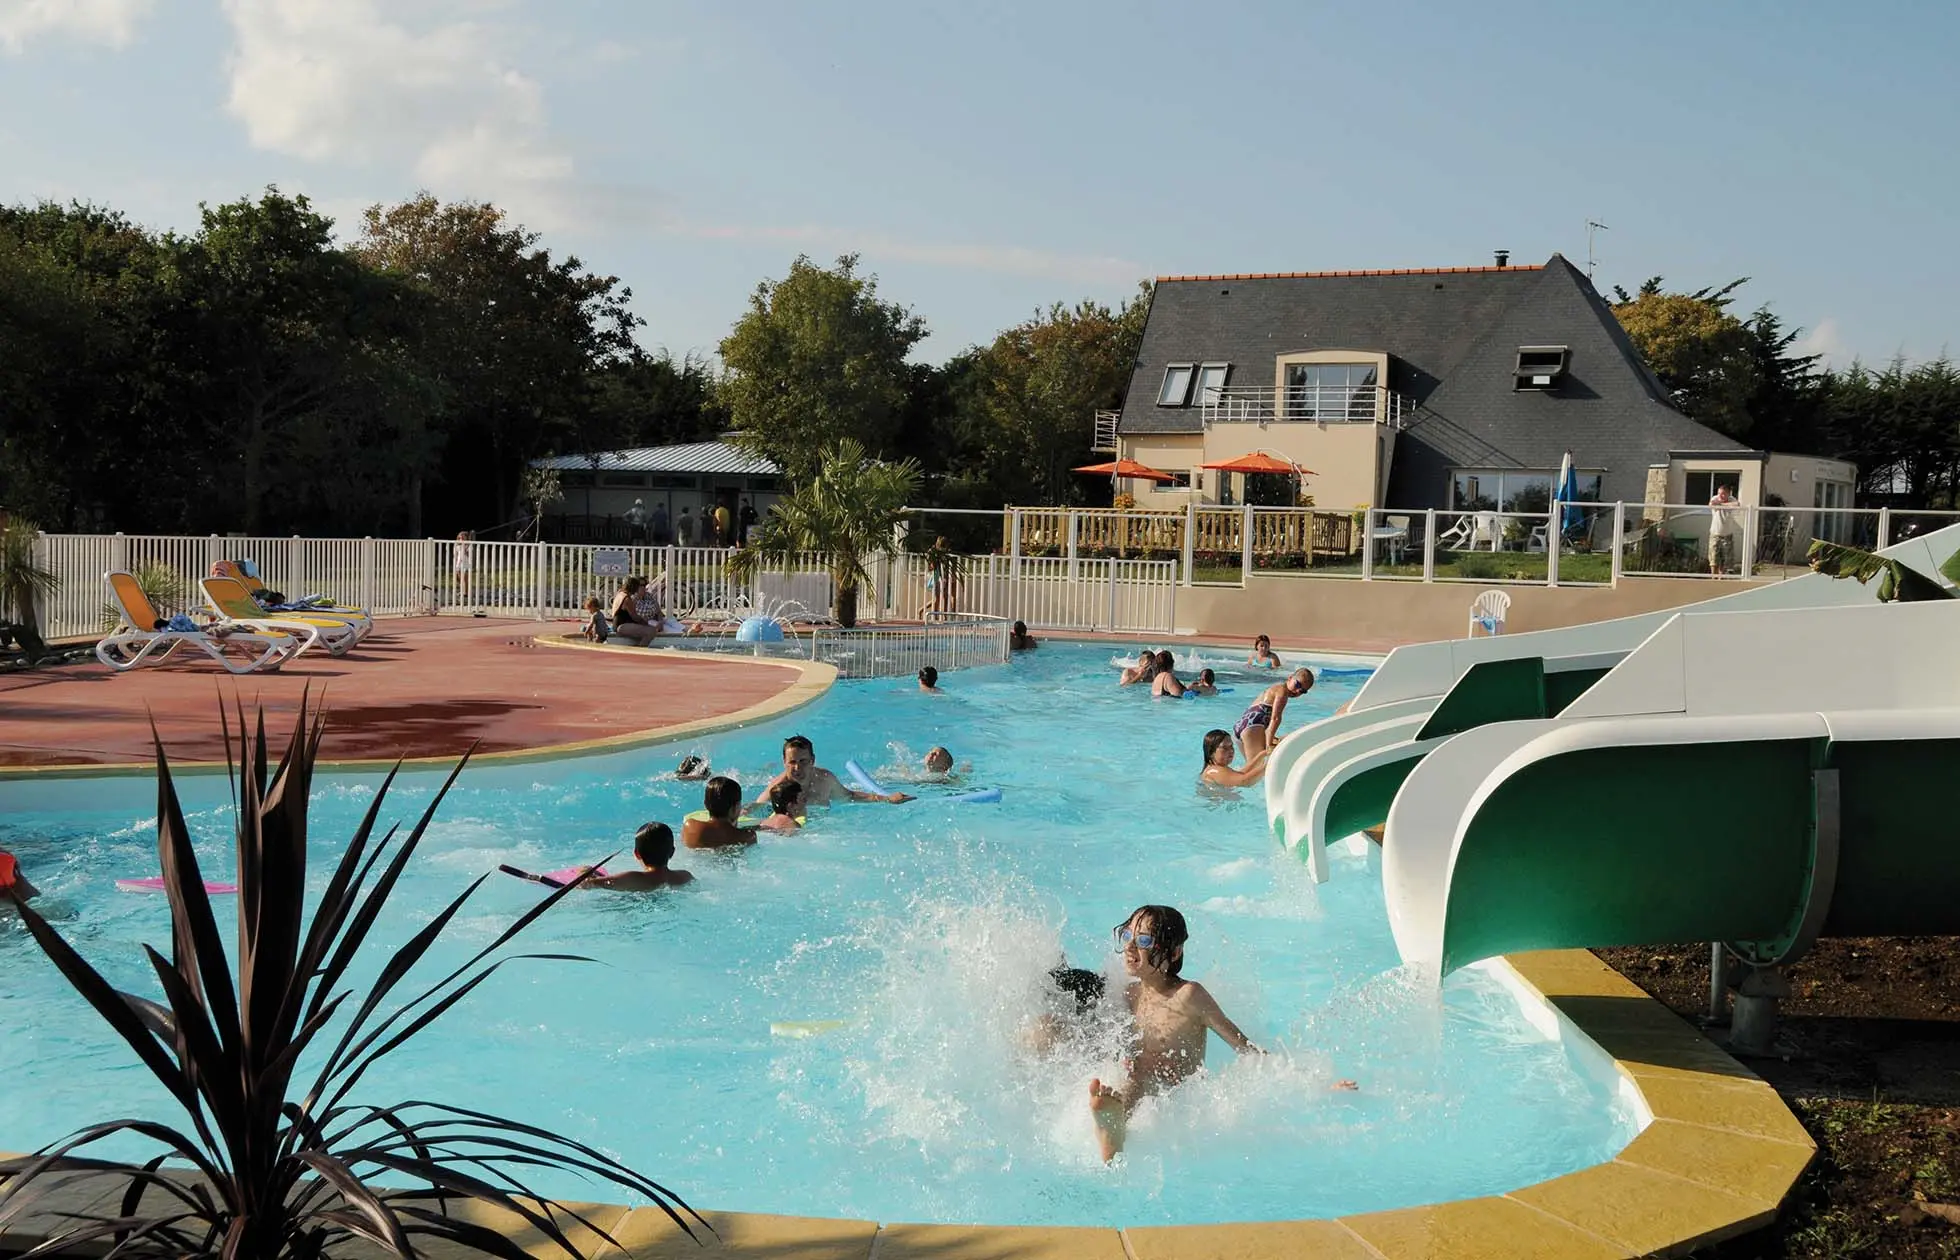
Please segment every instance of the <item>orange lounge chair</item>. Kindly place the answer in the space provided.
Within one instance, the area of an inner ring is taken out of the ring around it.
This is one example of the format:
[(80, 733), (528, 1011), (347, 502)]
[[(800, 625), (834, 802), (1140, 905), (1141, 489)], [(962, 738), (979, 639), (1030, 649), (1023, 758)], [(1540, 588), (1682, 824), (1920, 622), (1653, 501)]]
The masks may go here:
[(164, 660), (182, 648), (189, 647), (205, 653), (231, 673), (238, 674), (275, 671), (298, 652), (302, 642), (292, 635), (269, 631), (234, 630), (215, 633), (207, 629), (175, 630), (157, 627), (164, 622), (133, 576), (126, 572), (114, 571), (103, 574), (112, 606), (120, 612), (121, 624), (96, 644), (95, 654), (100, 662), (119, 672)]
[(206, 577), (199, 582), (206, 601), (221, 623), (246, 629), (287, 633), (301, 640), (300, 653), (315, 647), (322, 647), (332, 656), (341, 657), (361, 640), (360, 630), (345, 620), (292, 613), (267, 614), (254, 599), (245, 584), (231, 577)]

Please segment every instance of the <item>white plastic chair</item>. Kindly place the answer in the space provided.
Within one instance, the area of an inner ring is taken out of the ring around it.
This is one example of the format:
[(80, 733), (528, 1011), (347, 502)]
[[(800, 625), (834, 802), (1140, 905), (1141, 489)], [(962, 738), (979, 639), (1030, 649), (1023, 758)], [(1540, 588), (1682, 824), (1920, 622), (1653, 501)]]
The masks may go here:
[(1474, 600), (1470, 608), (1466, 637), (1475, 637), (1476, 628), (1481, 625), (1487, 636), (1502, 634), (1511, 599), (1507, 593), (1499, 590), (1490, 590), (1482, 593)]

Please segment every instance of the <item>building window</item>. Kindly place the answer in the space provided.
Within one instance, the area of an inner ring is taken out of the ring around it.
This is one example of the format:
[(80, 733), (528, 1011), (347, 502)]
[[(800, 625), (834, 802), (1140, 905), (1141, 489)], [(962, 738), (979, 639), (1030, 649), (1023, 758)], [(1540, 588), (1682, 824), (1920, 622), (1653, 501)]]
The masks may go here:
[(1200, 366), (1197, 378), (1197, 395), (1199, 406), (1213, 406), (1217, 404), (1227, 381), (1230, 365), (1222, 363), (1207, 363)]
[(1565, 374), (1569, 353), (1566, 346), (1521, 346), (1518, 350), (1514, 371), (1514, 388), (1520, 390), (1542, 390), (1555, 388)]
[(1182, 407), (1188, 404), (1194, 376), (1194, 365), (1188, 364), (1173, 364), (1167, 367), (1157, 402), (1158, 406)]
[(598, 486), (610, 488), (644, 488), (647, 483), (647, 475), (642, 473), (599, 473), (598, 478)]
[(1742, 476), (1741, 470), (1693, 470), (1686, 473), (1684, 497), (1686, 505), (1697, 506), (1707, 504), (1714, 496), (1718, 488), (1726, 486), (1732, 494), (1739, 499)]
[(1293, 363), (1286, 365), (1286, 381), (1281, 419), (1292, 421), (1345, 422), (1372, 422), (1376, 416), (1375, 390), (1379, 382), (1377, 365), (1373, 363)]
[(1164, 469), (1173, 478), (1168, 482), (1162, 483), (1160, 488), (1167, 490), (1187, 490), (1192, 488), (1192, 474), (1187, 470)]
[[(1462, 511), (1494, 511), (1510, 513), (1543, 513), (1550, 511), (1558, 470), (1459, 470), (1453, 473), (1451, 509)], [(1601, 491), (1602, 473), (1575, 470), (1579, 502), (1598, 502)]]

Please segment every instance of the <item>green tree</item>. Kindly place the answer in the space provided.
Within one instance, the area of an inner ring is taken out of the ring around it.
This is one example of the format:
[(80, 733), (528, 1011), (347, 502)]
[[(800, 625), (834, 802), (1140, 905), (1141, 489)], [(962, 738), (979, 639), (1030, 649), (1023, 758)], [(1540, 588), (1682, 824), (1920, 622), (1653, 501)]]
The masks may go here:
[(904, 510), (919, 488), (919, 466), (910, 459), (892, 463), (872, 459), (858, 440), (846, 437), (820, 454), (815, 472), (797, 481), (790, 494), (775, 504), (747, 544), (729, 559), (730, 574), (744, 582), (771, 564), (787, 567), (799, 557), (813, 552), (825, 555), (834, 589), (834, 615), (841, 626), (855, 626), (859, 589), (873, 580), (869, 565), (876, 556), (895, 554), (897, 530), (906, 519)]
[[(368, 208), (353, 253), (364, 265), (409, 287), (424, 302), (423, 337), (416, 355), (443, 403), (434, 421), (443, 486), (431, 507), (439, 531), (509, 519), (516, 514), (519, 472), (531, 458), (556, 451), (595, 449), (604, 437), (597, 379), (641, 355), (631, 333), (642, 321), (630, 311), (631, 292), (615, 277), (589, 273), (576, 255), (556, 260), (535, 232), (507, 223), (503, 212), (489, 203), (444, 203), (425, 192), (400, 204)], [(425, 483), (419, 477), (406, 490), (420, 506)]]
[(1744, 277), (1717, 289), (1704, 289), (1691, 293), (1663, 293), (1661, 277), (1653, 277), (1632, 295), (1617, 287), (1614, 314), (1681, 412), (1731, 437), (1742, 438), (1750, 431), (1751, 419), (1747, 405), (1759, 386), (1759, 364), (1748, 328), (1728, 311), (1732, 292), (1747, 281)]
[(1058, 504), (1079, 502), (1086, 483), (1070, 471), (1091, 454), (1094, 411), (1120, 406), (1131, 376), (1149, 306), (1149, 285), (1117, 308), (1086, 300), (1071, 308), (1058, 304), (1004, 333), (960, 368), (962, 378), (955, 388), (957, 423), (969, 476), (990, 488), (996, 505), (1003, 502)]
[(750, 308), (719, 346), (725, 372), (719, 393), (745, 447), (777, 463), (796, 481), (814, 475), (825, 453), (851, 438), (876, 455), (891, 452), (908, 400), (911, 375), (905, 360), (927, 331), (923, 320), (903, 307), (878, 299), (876, 277), (858, 273), (858, 256), (846, 254), (827, 270), (799, 255), (783, 280), (762, 282), (751, 297)]

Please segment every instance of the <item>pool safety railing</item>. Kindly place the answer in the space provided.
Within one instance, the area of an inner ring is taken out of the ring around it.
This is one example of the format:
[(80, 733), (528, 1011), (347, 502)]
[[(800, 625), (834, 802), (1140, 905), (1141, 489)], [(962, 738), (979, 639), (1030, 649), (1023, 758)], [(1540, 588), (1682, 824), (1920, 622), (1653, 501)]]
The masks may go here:
[[(42, 534), (35, 541), (36, 562), (56, 574), (57, 587), (35, 607), (43, 634), (54, 639), (100, 632), (105, 571), (156, 569), (164, 580), (153, 592), (162, 615), (201, 608), (195, 582), (219, 560), (251, 559), (267, 587), (291, 597), (316, 594), (381, 615), (473, 615), (544, 620), (579, 617), (588, 596), (608, 602), (621, 577), (636, 573), (654, 581), (666, 611), (681, 620), (728, 624), (769, 608), (791, 605), (825, 613), (834, 606), (835, 586), (826, 557), (809, 553), (737, 581), (729, 572), (730, 549), (429, 539), (333, 539), (228, 535), (189, 536)], [(1172, 629), (1178, 565), (1162, 560), (1095, 559), (1065, 560), (982, 555), (961, 557), (929, 593), (926, 557), (900, 552), (873, 558), (870, 584), (859, 592), (858, 618), (867, 623), (926, 620), (951, 623), (957, 616), (1025, 622), (1045, 631), (1133, 630), (1166, 633)]]
[(920, 626), (861, 625), (853, 628), (820, 627), (809, 634), (809, 659), (833, 664), (844, 678), (912, 677), (928, 664), (941, 671), (1006, 663), (1010, 656), (1010, 622), (1001, 617), (956, 613)]

